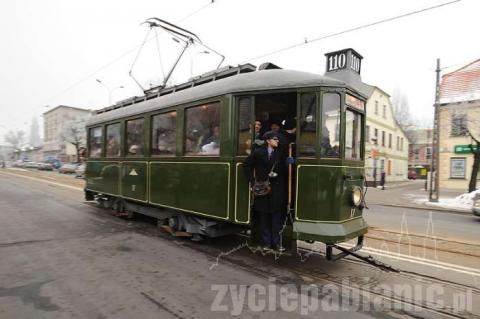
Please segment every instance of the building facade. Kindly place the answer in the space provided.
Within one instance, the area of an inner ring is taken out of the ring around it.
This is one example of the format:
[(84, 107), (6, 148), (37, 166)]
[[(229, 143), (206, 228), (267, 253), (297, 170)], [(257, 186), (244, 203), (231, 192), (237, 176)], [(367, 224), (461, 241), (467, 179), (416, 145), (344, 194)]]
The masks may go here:
[(91, 110), (63, 105), (60, 105), (42, 114), (43, 115), (44, 125), (44, 133), (43, 154), (44, 160), (51, 159), (57, 159), (63, 162), (67, 162), (78, 161), (76, 148), (73, 144), (68, 142), (70, 134), (72, 136), (71, 127), (75, 125), (79, 127), (80, 131), (78, 132), (79, 138), (86, 140), (86, 133), (84, 127), (76, 124), (87, 119), (91, 114)]
[(365, 139), (366, 145), (365, 144), (366, 152), (365, 157), (367, 182), (370, 184), (378, 184), (382, 172), (385, 172), (386, 182), (407, 180), (408, 168), (408, 149), (409, 141), (407, 136), (397, 123), (394, 117), (393, 109), (389, 95), (378, 87), (372, 86), (367, 103), (367, 115)]
[(446, 188), (464, 190), (468, 190), (468, 185), (471, 175), (473, 162), (474, 158), (473, 151), (470, 146), (474, 147), (475, 143), (470, 134), (480, 141), (480, 59), (479, 59), (453, 72), (443, 75), (440, 87), (439, 114), (439, 189)]
[(409, 155), (408, 166), (410, 171), (415, 171), (417, 178), (426, 179), (428, 172), (430, 169), (432, 157), (432, 151), (433, 129), (413, 129), (406, 132), (408, 136), (410, 141), (409, 148)]

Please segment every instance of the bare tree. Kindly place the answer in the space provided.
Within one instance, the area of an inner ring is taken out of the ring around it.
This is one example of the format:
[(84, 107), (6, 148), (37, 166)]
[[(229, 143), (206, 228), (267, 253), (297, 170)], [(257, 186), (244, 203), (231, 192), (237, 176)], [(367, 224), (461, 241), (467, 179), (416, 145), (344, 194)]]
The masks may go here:
[(415, 123), (411, 114), (407, 96), (399, 89), (395, 89), (394, 93), (392, 96), (392, 102), (394, 110), (394, 116), (397, 122), (402, 128), (404, 131), (408, 129), (413, 127)]
[(25, 132), (21, 130), (14, 131), (10, 130), (5, 134), (4, 139), (6, 143), (10, 144), (13, 148), (15, 150), (19, 149), (20, 148), (24, 145), (25, 139)]
[[(472, 192), (476, 190), (477, 182), (477, 178), (479, 170), (480, 164), (480, 134), (476, 134), (472, 131), (474, 131), (471, 127), (466, 130), (468, 134), (472, 140), (470, 144), (469, 145), (470, 149), (473, 154), (474, 158), (474, 161), (472, 165), (472, 169), (469, 183), (469, 187), (468, 192)], [(480, 123), (477, 123), (477, 125), (480, 125)]]
[(78, 161), (81, 156), (81, 150), (85, 147), (86, 143), (86, 129), (85, 131), (86, 118), (82, 118), (80, 119), (76, 119), (68, 121), (64, 123), (62, 131), (60, 135), (61, 140), (71, 144), (75, 147), (76, 151), (76, 157)]

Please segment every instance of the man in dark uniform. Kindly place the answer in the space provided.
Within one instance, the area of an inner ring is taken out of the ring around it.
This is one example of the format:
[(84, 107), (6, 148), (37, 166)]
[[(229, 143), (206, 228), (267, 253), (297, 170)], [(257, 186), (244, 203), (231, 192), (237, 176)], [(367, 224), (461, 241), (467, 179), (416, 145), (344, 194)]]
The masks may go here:
[(284, 251), (281, 241), (281, 233), (286, 215), (287, 195), (287, 161), (286, 154), (279, 149), (280, 135), (278, 132), (271, 131), (264, 133), (264, 138), (266, 142), (263, 146), (256, 148), (244, 161), (244, 170), (246, 177), (252, 187), (255, 181), (263, 181), (270, 180), (271, 191), (267, 195), (254, 197), (253, 212), (258, 215), (261, 229), (261, 236), (265, 250), (266, 249), (272, 248), (278, 251)]

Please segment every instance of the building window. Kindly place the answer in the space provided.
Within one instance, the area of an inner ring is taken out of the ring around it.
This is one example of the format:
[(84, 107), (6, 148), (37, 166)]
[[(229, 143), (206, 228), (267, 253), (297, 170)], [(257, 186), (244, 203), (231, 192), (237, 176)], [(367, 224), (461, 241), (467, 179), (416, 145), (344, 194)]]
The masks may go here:
[(451, 123), (451, 136), (463, 136), (467, 135), (468, 131), (467, 126), (467, 114), (465, 113), (454, 113), (452, 114)]
[(383, 109), (382, 114), (383, 118), (386, 118), (386, 105), (383, 105)]
[(184, 143), (185, 151), (186, 155), (205, 156), (218, 156), (220, 153), (220, 102), (215, 102), (186, 109), (186, 131)]
[(401, 138), (400, 147), (400, 151), (403, 151), (403, 148), (404, 140), (405, 139)]
[(450, 170), (450, 178), (460, 179), (464, 179), (466, 175), (466, 158), (451, 158), (450, 161), (451, 161)]
[(132, 120), (127, 121), (126, 138), (126, 145), (127, 155), (144, 155), (145, 148), (144, 139), (145, 134), (144, 133), (144, 118)]
[(297, 152), (298, 150), (299, 155), (308, 156), (315, 156), (315, 147), (317, 142), (316, 131), (316, 94), (308, 93), (301, 95), (301, 103), (300, 130), (300, 135), (298, 141)]
[(396, 150), (399, 151), (400, 149), (400, 138), (401, 137), (397, 136)]
[(152, 117), (152, 146), (151, 151), (152, 155), (175, 155), (176, 149), (176, 123), (177, 115), (176, 111), (172, 111), (167, 113), (156, 115)]
[(382, 131), (382, 135), (381, 144), (383, 146), (385, 146), (385, 135), (386, 135), (385, 131)]
[(90, 147), (89, 152), (89, 156), (93, 158), (97, 158), (102, 156), (103, 137), (102, 132), (102, 127), (96, 127), (90, 129), (90, 141), (89, 145)]
[(324, 93), (322, 99), (322, 129), (321, 148), (320, 152), (322, 157), (339, 157), (340, 155), (339, 147), (340, 127), (340, 123), (341, 115), (340, 117), (341, 102), (340, 95), (336, 93)]
[(374, 130), (374, 144), (377, 145), (378, 145), (378, 130), (376, 127)]
[(106, 156), (109, 157), (119, 157), (120, 155), (120, 149), (121, 141), (120, 143), (121, 133), (121, 124), (119, 123), (114, 123), (116, 124), (107, 125), (106, 130), (107, 143), (106, 148)]
[(432, 147), (426, 147), (426, 159), (431, 159), (432, 153)]
[(390, 132), (389, 134), (388, 146), (391, 150), (392, 148), (392, 135)]
[(366, 128), (366, 142), (368, 142), (369, 144), (370, 140), (370, 126), (367, 125)]
[(379, 101), (375, 101), (375, 114), (378, 115), (379, 114), (378, 105), (379, 107), (378, 102)]

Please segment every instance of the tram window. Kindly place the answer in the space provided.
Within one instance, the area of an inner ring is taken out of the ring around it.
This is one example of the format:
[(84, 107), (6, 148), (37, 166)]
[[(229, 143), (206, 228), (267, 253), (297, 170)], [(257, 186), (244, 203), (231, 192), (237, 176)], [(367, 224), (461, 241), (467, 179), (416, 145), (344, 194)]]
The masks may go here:
[(357, 113), (347, 110), (346, 115), (346, 119), (345, 152), (345, 159), (351, 159), (356, 160), (361, 159), (360, 153), (361, 149), (361, 129), (362, 125), (361, 120), (361, 115)]
[(298, 141), (297, 151), (299, 156), (315, 156), (316, 134), (316, 94), (312, 93), (308, 93), (306, 94), (302, 94), (300, 98), (301, 107), (300, 128), (300, 133)]
[(152, 155), (175, 155), (176, 147), (176, 121), (177, 115), (176, 111), (171, 112), (157, 115), (152, 117)]
[(253, 109), (250, 97), (243, 97), (238, 99), (238, 119), (238, 155), (246, 155), (250, 154), (252, 145), (252, 137), (253, 133), (252, 126)]
[(335, 93), (324, 93), (322, 100), (322, 129), (320, 147), (321, 145), (321, 157), (339, 157), (340, 153), (339, 142), (340, 138), (341, 104), (340, 94)]
[(186, 109), (186, 123), (185, 146), (185, 151), (186, 155), (209, 156), (218, 156), (220, 153), (220, 102), (216, 102)]
[(102, 127), (96, 127), (90, 129), (90, 145), (89, 156), (93, 158), (97, 158), (102, 156), (102, 142), (103, 136), (102, 131)]
[(106, 146), (106, 156), (109, 157), (119, 157), (120, 155), (120, 144), (121, 146), (120, 140), (121, 136), (120, 132), (121, 128), (120, 123), (114, 123), (116, 124), (107, 125), (106, 130), (106, 135), (107, 139)]
[(132, 120), (127, 121), (126, 136), (126, 145), (127, 155), (144, 155), (144, 118)]

